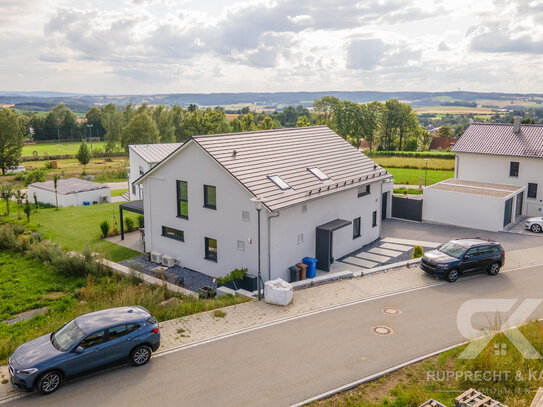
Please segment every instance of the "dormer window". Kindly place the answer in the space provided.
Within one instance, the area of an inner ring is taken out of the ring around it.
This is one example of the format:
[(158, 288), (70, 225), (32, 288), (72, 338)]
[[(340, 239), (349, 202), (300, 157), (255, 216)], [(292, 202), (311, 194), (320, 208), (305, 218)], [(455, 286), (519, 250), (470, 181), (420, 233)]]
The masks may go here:
[(291, 186), (283, 180), (277, 175), (272, 175), (267, 177), (274, 182), (281, 190), (286, 190), (291, 189)]
[(314, 168), (308, 168), (309, 171), (322, 181), (324, 181), (330, 179), (323, 171), (316, 167), (312, 167)]

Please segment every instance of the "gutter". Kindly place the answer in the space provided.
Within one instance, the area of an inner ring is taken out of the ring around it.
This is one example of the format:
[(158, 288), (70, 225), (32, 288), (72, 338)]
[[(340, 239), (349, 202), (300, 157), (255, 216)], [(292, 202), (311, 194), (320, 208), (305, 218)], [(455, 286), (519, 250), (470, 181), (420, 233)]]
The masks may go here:
[(271, 212), (270, 217), (269, 215), (267, 219), (268, 221), (267, 235), (268, 234), (267, 244), (268, 254), (268, 280), (271, 280), (271, 218), (275, 218), (280, 216), (280, 211), (275, 211), (277, 212)]

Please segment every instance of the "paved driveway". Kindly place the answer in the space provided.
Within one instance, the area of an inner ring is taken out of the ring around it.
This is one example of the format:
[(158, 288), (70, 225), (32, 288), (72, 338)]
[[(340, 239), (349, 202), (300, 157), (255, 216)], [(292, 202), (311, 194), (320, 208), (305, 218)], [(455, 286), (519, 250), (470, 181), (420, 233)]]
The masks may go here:
[(543, 234), (535, 235), (537, 234), (530, 235), (506, 232), (493, 232), (447, 225), (439, 225), (427, 223), (421, 223), (406, 221), (395, 219), (385, 219), (382, 224), (381, 237), (388, 237), (415, 240), (439, 242), (445, 242), (454, 238), (465, 237), (478, 237), (485, 238), (501, 242), (506, 251), (517, 250), (539, 246), (543, 246)]

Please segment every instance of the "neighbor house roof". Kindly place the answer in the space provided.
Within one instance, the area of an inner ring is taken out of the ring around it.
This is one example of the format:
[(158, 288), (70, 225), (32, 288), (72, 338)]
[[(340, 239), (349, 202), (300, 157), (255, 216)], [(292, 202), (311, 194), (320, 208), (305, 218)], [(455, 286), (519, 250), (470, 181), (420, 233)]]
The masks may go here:
[(513, 194), (515, 194), (525, 189), (525, 187), (500, 184), (488, 183), (456, 179), (449, 179), (429, 186), (428, 185), (427, 189), (441, 190), (445, 191), (465, 193), (469, 194), (490, 196), (493, 197), (506, 198)]
[[(196, 143), (247, 189), (253, 195), (261, 198), (265, 206), (272, 210), (276, 210), (299, 204), (309, 200), (379, 180), (389, 179), (393, 176), (326, 126), (312, 126), (314, 127), (290, 128), (251, 132), (196, 136), (183, 146)], [(179, 152), (175, 152), (162, 162), (142, 176), (140, 181), (174, 158)]]
[(183, 144), (181, 143), (162, 143), (160, 144), (151, 144), (129, 145), (129, 147), (135, 152), (144, 160), (148, 163), (153, 164), (157, 163), (161, 161), (178, 148)]
[(458, 153), (469, 153), (510, 156), (543, 158), (543, 125), (521, 125), (519, 134), (513, 131), (513, 124), (472, 123), (467, 129), (454, 146), (451, 151)]
[[(106, 189), (110, 189), (107, 185), (84, 180), (76, 178), (69, 178), (67, 179), (62, 179), (58, 180), (57, 185), (57, 193), (61, 195), (73, 194), (78, 193), (91, 191), (95, 190)], [(55, 192), (54, 183), (51, 179), (51, 181), (39, 182), (33, 183), (28, 186), (52, 192)]]
[(445, 137), (433, 137), (429, 147), (429, 150), (436, 150), (441, 149), (445, 150), (454, 146), (457, 141), (457, 139)]

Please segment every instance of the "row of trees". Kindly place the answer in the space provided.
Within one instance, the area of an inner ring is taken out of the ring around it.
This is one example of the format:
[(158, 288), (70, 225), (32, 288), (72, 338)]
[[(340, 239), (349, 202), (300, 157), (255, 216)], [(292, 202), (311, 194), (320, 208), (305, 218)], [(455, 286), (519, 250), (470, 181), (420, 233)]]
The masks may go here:
[(334, 97), (322, 97), (314, 102), (315, 109), (319, 114), (317, 118), (318, 123), (327, 125), (354, 145), (358, 145), (362, 139), (369, 143), (370, 151), (376, 145), (385, 150), (415, 150), (419, 147), (426, 148), (429, 144), (431, 137), (425, 129), (419, 124), (416, 114), (408, 104), (400, 103), (396, 98), (383, 103), (375, 101), (370, 103), (361, 104), (346, 100), (340, 100)]

